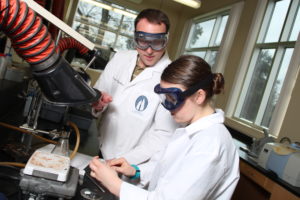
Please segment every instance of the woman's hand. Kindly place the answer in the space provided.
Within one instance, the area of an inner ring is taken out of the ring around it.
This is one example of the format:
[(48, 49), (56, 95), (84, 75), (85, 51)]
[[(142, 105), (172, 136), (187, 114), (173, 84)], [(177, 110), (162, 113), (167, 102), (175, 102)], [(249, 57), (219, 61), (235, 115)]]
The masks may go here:
[(119, 159), (114, 159), (107, 161), (107, 164), (115, 170), (120, 173), (126, 176), (130, 177), (135, 175), (136, 171), (136, 169), (129, 164), (125, 158), (117, 158)]
[(119, 196), (121, 187), (122, 181), (118, 176), (115, 170), (110, 167), (107, 163), (100, 161), (98, 155), (91, 160), (89, 166), (91, 170), (91, 171), (90, 175), (94, 178), (98, 180), (100, 182), (112, 193), (117, 196)]

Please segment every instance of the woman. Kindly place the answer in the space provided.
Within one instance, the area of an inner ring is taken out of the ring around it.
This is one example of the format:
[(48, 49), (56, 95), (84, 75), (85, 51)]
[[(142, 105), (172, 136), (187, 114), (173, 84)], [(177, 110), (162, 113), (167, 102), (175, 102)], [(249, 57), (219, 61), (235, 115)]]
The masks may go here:
[[(185, 125), (185, 128), (180, 128), (175, 131), (171, 140), (164, 150), (152, 157), (150, 161), (139, 166), (131, 165), (123, 158), (112, 160), (105, 163), (99, 161), (96, 156), (90, 163), (91, 175), (103, 184), (112, 193), (117, 196), (122, 200), (128, 199), (133, 200), (149, 200), (176, 199), (199, 200), (230, 199), (238, 181), (239, 177), (239, 157), (230, 134), (223, 124), (224, 120), (224, 113), (219, 109), (214, 109), (211, 103), (212, 97), (217, 94), (221, 93), (224, 87), (224, 79), (221, 73), (217, 73), (213, 74), (209, 65), (201, 58), (194, 56), (187, 55), (181, 57), (170, 64), (164, 71), (161, 77), (161, 82), (154, 88), (155, 92), (161, 96), (163, 106), (171, 113), (176, 122)], [(118, 176), (117, 172), (134, 179), (139, 178), (141, 183), (147, 190), (135, 186), (121, 180)]]

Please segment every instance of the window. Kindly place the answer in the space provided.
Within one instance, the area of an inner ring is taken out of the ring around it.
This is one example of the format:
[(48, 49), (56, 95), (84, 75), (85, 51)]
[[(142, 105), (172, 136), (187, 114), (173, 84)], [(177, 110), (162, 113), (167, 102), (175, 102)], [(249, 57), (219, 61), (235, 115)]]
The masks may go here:
[[(124, 8), (114, 4), (107, 3), (103, 1), (85, 0), (80, 0), (77, 9), (73, 25), (73, 28), (82, 34), (90, 40), (100, 47), (103, 46), (115, 48), (116, 50), (125, 49), (130, 49), (131, 47), (134, 29), (134, 20), (137, 12), (130, 10)], [(132, 14), (128, 16), (123, 13), (116, 12), (120, 10)], [(102, 5), (106, 5), (108, 7), (103, 8)]]
[(187, 39), (183, 38), (182, 45), (185, 48), (180, 50), (178, 53), (181, 54), (190, 54), (199, 56), (206, 60), (212, 67), (212, 71), (223, 72), (224, 68), (229, 53), (228, 49), (230, 49), (235, 35), (236, 30), (240, 17), (244, 4), (244, 2), (240, 2), (233, 5), (196, 18), (191, 21), (190, 25), (187, 25), (187, 29), (190, 30), (186, 38)]
[[(246, 73), (242, 86), (238, 91), (242, 91), (235, 102), (238, 102), (234, 110), (234, 117), (238, 120), (251, 126), (262, 129), (270, 129), (276, 120), (278, 123), (278, 116), (274, 116), (276, 108), (284, 104), (278, 105), (279, 100), (286, 101), (285, 97), (281, 96), (283, 86), (285, 82), (291, 80), (286, 80), (287, 75), (292, 72), (293, 65), (291, 65), (292, 55), (297, 54), (294, 50), (299, 32), (300, 28), (300, 21), (299, 0), (271, 0), (266, 4), (266, 8), (263, 16), (261, 25), (257, 34), (251, 32), (250, 37), (256, 38), (251, 51), (246, 50), (246, 54), (252, 55), (242, 65), (247, 66), (245, 71)], [(275, 130), (270, 133), (277, 135), (279, 130)], [(299, 66), (299, 63), (294, 65)], [(282, 112), (280, 115), (284, 115)]]
[(194, 21), (189, 35), (184, 54), (189, 54), (196, 55), (204, 59), (212, 66), (215, 64), (217, 53), (220, 47), (222, 38), (224, 34), (225, 29), (228, 19), (228, 12), (223, 13), (219, 14), (202, 19), (197, 19)]
[[(76, 13), (74, 19), (72, 27), (92, 42), (95, 43), (97, 49), (101, 50), (101, 55), (105, 60), (109, 60), (111, 49), (116, 50), (125, 50), (133, 48), (132, 44), (133, 40), (134, 26), (134, 20), (138, 12), (124, 8), (115, 4), (100, 0), (79, 0)], [(80, 63), (80, 59), (76, 59), (74, 60)]]

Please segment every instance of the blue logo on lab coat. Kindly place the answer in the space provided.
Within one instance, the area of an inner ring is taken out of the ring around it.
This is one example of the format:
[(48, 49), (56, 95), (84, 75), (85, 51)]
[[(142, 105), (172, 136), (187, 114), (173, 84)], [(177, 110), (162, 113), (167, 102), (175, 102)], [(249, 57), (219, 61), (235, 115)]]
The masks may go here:
[(142, 96), (144, 95), (140, 96), (136, 99), (135, 106), (136, 110), (139, 111), (143, 111), (147, 108), (148, 104), (148, 98), (147, 100), (146, 96)]

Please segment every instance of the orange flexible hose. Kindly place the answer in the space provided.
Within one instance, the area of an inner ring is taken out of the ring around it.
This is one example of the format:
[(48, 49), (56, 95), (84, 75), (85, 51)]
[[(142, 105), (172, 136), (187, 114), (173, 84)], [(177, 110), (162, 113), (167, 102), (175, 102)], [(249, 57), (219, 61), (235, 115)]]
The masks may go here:
[(0, 166), (5, 166), (9, 165), (10, 166), (14, 166), (24, 168), (25, 166), (25, 164), (24, 163), (10, 162), (0, 162)]
[(12, 45), (19, 56), (26, 60), (28, 63), (33, 64), (39, 63), (45, 61), (51, 55), (56, 52), (56, 47), (47, 28), (42, 23), (41, 17), (39, 16), (30, 8), (27, 5), (24, 1), (16, 0), (0, 0), (0, 10), (2, 11), (0, 14), (0, 26), (3, 32), (11, 39)]
[(37, 138), (49, 143), (56, 144), (59, 142), (51, 140), (45, 138), (38, 135), (36, 135), (29, 131), (25, 129), (20, 128), (12, 125), (1, 122), (0, 121), (0, 125), (4, 127), (19, 131), (27, 134), (30, 134), (36, 137)]
[(60, 54), (61, 54), (67, 49), (74, 48), (78, 50), (81, 55), (83, 55), (87, 53), (88, 53), (89, 49), (73, 38), (69, 37), (65, 37), (60, 39), (58, 44), (56, 48), (59, 50)]
[[(70, 157), (71, 161), (74, 158), (78, 150), (80, 142), (80, 133), (78, 128), (76, 124), (70, 121), (69, 120), (68, 125), (70, 125), (75, 132), (76, 134), (76, 143), (74, 149), (71, 154)], [(48, 142), (50, 143), (57, 144), (57, 142), (55, 141), (49, 140), (40, 136), (35, 135), (31, 133), (31, 132), (21, 128), (17, 127), (1, 122), (0, 123), (1, 126), (15, 130), (17, 130), (24, 133), (31, 134), (38, 138)], [(25, 168), (25, 164), (24, 163), (8, 162), (0, 162), (0, 165), (7, 165), (19, 167)]]
[(78, 128), (76, 124), (70, 121), (68, 121), (68, 125), (70, 125), (72, 127), (76, 134), (76, 142), (73, 152), (71, 153), (70, 157), (71, 161), (75, 156), (78, 150), (80, 142), (80, 133)]

